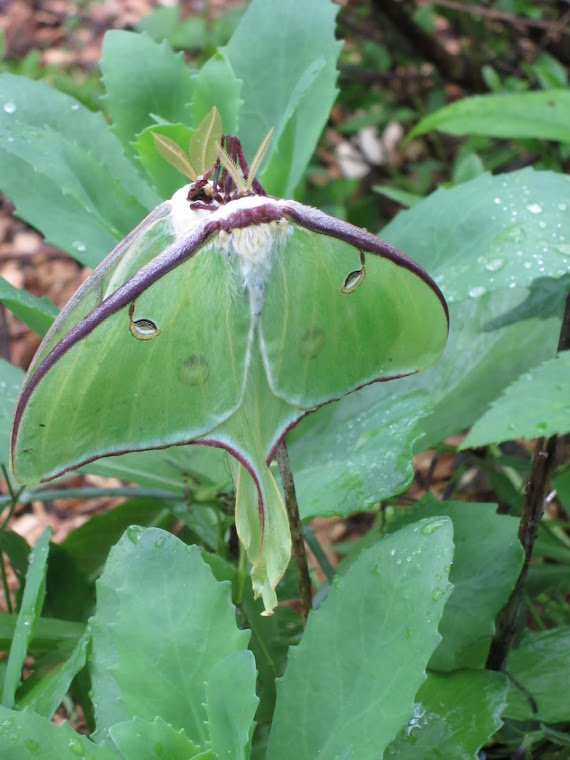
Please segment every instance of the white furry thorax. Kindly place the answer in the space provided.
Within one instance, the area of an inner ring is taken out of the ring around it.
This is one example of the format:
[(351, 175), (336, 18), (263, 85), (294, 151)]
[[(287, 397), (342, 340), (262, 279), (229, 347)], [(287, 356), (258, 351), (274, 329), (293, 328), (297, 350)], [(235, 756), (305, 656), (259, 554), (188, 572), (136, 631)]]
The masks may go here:
[[(287, 221), (282, 218), (278, 220), (219, 232), (215, 242), (225, 255), (238, 257), (240, 264), (244, 288), (250, 292), (254, 313), (259, 314), (263, 306), (265, 287), (270, 274), (274, 257), (279, 250), (291, 229)], [(176, 237), (186, 235), (205, 221), (215, 221), (226, 218), (237, 211), (269, 205), (281, 206), (283, 201), (262, 196), (246, 196), (221, 205), (216, 204), (212, 209), (191, 209), (187, 199), (189, 184), (179, 189), (172, 197), (171, 226)]]

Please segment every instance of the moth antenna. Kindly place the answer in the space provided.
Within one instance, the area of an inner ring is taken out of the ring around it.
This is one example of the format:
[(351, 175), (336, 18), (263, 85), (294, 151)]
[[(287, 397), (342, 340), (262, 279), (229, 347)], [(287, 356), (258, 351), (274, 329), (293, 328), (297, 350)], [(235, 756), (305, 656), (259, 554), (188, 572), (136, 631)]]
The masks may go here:
[(251, 190), (258, 171), (265, 156), (271, 140), (275, 128), (272, 127), (261, 143), (254, 157), (249, 170), (246, 188), (247, 192)]
[(156, 147), (158, 151), (163, 157), (167, 161), (185, 176), (196, 182), (198, 174), (194, 169), (189, 159), (184, 152), (175, 141), (159, 133), (151, 132)]
[(216, 143), (217, 153), (219, 159), (231, 177), (239, 194), (243, 194), (246, 188), (246, 184), (239, 171), (237, 164), (232, 160), (228, 154), (220, 144), (221, 143)]
[(209, 112), (196, 127), (190, 139), (188, 150), (189, 157), (191, 162), (198, 167), (199, 174), (203, 174), (215, 163), (217, 156), (216, 144), (221, 140), (222, 134), (222, 124), (221, 117), (217, 108), (214, 105)]

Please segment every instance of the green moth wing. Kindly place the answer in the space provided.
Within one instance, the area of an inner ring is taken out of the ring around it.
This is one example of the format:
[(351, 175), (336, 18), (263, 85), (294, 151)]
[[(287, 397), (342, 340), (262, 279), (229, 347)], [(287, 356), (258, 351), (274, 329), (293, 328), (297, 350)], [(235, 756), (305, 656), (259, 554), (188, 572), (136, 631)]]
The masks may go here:
[(287, 431), (305, 414), (366, 384), (398, 377), (423, 369), (438, 358), (447, 340), (448, 316), (444, 298), (430, 277), (408, 257), (373, 235), (296, 202), (268, 197), (245, 165), (239, 144), (229, 141), (230, 173), (217, 164), (152, 212), (99, 266), (62, 312), (43, 341), (25, 379), (16, 407), (11, 448), (13, 472), (21, 483), (33, 483), (52, 478), (97, 458), (145, 449), (194, 443), (223, 447), (236, 459), (234, 470), (237, 493), (236, 525), (251, 562), (254, 591), (262, 596), (268, 613), (276, 604), (275, 588), (287, 565), (290, 551), (287, 516), (270, 464)]
[(443, 299), (421, 268), (390, 245), (374, 236), (316, 210), (290, 201), (282, 209), (290, 222), (286, 247), (275, 256), (260, 322), (260, 338), (270, 384), (276, 394), (294, 404), (309, 410), (374, 381), (392, 379), (418, 371), (433, 363), (443, 350), (447, 337), (447, 324)]

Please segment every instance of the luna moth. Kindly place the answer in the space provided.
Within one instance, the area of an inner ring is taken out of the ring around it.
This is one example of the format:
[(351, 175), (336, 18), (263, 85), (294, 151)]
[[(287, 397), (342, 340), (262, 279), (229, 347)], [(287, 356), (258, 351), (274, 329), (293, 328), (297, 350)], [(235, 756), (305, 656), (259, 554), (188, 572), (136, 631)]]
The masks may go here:
[(156, 138), (159, 149), (192, 180), (150, 213), (101, 263), (60, 314), (41, 344), (25, 378), (16, 406), (11, 446), (13, 473), (21, 483), (31, 484), (51, 479), (100, 457), (183, 444), (219, 446), (230, 452), (236, 489), (236, 526), (248, 553), (254, 590), (269, 613), (277, 603), (275, 587), (290, 561), (289, 527), (280, 491), (269, 466), (284, 436), (303, 416), (370, 383), (395, 379), (427, 367), (439, 357), (447, 339), (448, 315), (444, 297), (427, 273), (414, 261), (378, 237), (299, 202), (268, 196), (255, 177), (264, 151), (259, 151), (249, 170), (236, 137), (221, 137), (219, 118), (214, 111), (194, 132), (188, 158), (165, 138)]

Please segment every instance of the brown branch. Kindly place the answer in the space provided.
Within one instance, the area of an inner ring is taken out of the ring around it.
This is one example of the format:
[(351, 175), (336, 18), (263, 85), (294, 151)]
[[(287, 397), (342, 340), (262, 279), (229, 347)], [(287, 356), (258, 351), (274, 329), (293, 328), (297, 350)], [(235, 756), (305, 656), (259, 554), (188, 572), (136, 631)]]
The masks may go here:
[[(547, 440), (543, 437), (538, 439), (531, 468), (530, 479), (526, 489), (522, 515), (519, 526), (518, 536), (524, 551), (524, 563), (514, 588), (506, 604), (497, 617), (495, 634), (492, 640), (485, 668), (501, 672), (505, 669), (509, 655), (519, 624), (523, 597), (535, 540), (546, 502), (546, 487), (555, 462), (557, 439), (556, 435)], [(570, 293), (566, 299), (558, 346), (558, 352), (570, 349)]]
[(554, 36), (570, 34), (570, 27), (565, 26), (568, 14), (558, 21), (548, 21), (519, 16), (514, 16), (508, 13), (476, 4), (462, 3), (455, 0), (420, 0), (420, 5), (427, 5), (446, 8), (471, 15), (504, 22), (509, 25), (523, 30), (535, 28), (543, 30)]
[(301, 614), (304, 628), (312, 605), (312, 598), (311, 583), (308, 566), (307, 557), (298, 505), (290, 462), (284, 440), (277, 450), (276, 457), (280, 472), (285, 498), (285, 503), (289, 520), (292, 543), (292, 550), (297, 570), (301, 603)]
[(427, 32), (414, 21), (411, 14), (407, 11), (404, 3), (397, 0), (371, 0), (377, 12), (387, 17), (401, 34), (405, 35), (418, 52), (434, 64), (446, 79), (450, 79), (469, 89), (482, 90), (484, 85), (479, 67), (465, 56), (452, 54), (440, 43), (436, 36)]

